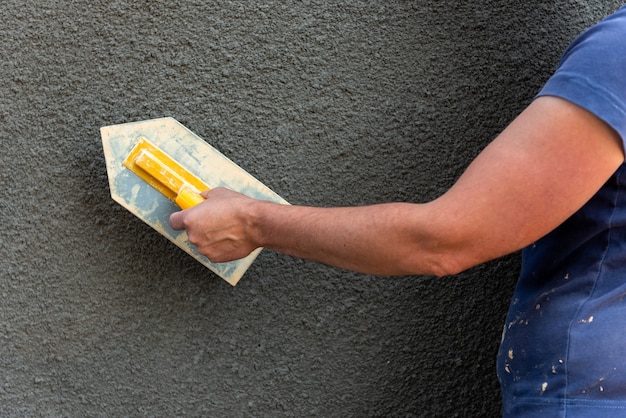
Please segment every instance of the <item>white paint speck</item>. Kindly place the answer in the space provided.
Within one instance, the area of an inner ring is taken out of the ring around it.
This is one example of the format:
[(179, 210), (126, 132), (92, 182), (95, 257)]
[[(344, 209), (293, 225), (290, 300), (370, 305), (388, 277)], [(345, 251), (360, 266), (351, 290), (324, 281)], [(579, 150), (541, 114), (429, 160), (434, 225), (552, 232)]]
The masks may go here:
[(514, 358), (514, 353), (512, 348), (508, 350), (508, 356), (510, 360), (513, 360)]
[(541, 393), (543, 394), (547, 388), (548, 384), (549, 383), (546, 382), (542, 383), (541, 388)]

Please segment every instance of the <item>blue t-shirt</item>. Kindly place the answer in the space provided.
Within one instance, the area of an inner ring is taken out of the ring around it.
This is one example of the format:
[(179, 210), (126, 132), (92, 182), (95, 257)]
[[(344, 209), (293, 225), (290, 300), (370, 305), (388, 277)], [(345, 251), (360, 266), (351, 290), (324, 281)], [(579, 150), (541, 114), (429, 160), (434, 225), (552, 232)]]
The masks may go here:
[[(595, 417), (626, 416), (626, 165), (622, 165), (610, 179), (586, 205), (556, 229), (522, 252), (522, 270), (509, 310), (498, 357), (498, 372), (503, 395), (503, 415), (519, 417), (555, 417), (574, 416)], [(564, 98), (590, 111), (610, 125), (626, 141), (626, 5), (613, 15), (581, 34), (565, 52), (557, 70), (538, 95)]]

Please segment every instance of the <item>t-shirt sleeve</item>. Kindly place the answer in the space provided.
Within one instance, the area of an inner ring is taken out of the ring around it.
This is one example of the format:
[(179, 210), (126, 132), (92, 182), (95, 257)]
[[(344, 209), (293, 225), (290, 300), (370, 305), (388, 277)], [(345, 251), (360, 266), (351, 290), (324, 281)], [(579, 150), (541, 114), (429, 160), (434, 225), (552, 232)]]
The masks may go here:
[(626, 5), (614, 14), (582, 33), (566, 50), (555, 73), (547, 82), (537, 96), (556, 96), (574, 103), (588, 110), (607, 123), (618, 132), (626, 146)]

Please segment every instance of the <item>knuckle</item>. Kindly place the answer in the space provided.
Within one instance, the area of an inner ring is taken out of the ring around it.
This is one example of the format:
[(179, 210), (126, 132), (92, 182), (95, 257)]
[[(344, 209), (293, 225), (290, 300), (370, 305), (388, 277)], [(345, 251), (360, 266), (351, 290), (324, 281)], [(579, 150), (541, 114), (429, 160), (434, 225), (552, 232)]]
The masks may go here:
[(196, 246), (198, 246), (199, 245), (201, 241), (200, 238), (196, 233), (188, 231), (187, 236), (188, 241), (192, 244)]

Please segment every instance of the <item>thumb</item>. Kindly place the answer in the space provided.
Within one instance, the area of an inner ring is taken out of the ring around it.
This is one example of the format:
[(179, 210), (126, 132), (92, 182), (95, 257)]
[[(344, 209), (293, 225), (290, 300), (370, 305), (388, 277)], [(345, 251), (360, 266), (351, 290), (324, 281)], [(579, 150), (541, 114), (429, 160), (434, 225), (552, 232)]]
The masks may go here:
[(178, 211), (180, 212), (175, 212), (170, 215), (169, 222), (171, 227), (175, 230), (180, 230), (185, 229), (183, 220), (184, 216), (183, 211)]

